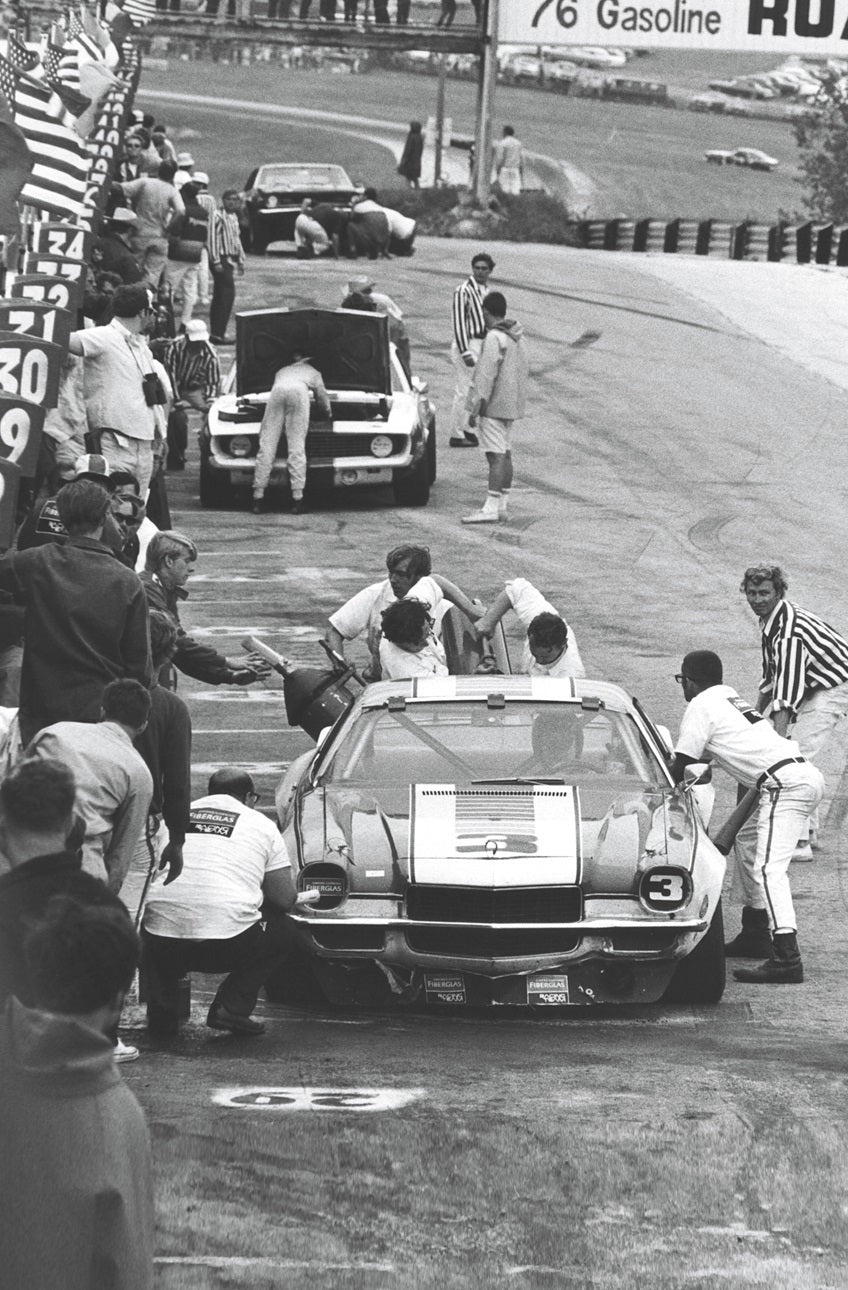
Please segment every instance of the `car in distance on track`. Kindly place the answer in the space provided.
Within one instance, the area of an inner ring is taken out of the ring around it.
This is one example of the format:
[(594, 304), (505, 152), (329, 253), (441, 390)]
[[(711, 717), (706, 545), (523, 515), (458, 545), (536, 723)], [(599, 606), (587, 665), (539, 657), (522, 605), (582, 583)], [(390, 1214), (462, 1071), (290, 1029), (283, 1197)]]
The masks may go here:
[(706, 162), (721, 165), (728, 164), (769, 171), (775, 170), (779, 165), (779, 160), (772, 157), (759, 149), (747, 147), (741, 147), (733, 150), (724, 150), (718, 149), (707, 151), (704, 155)]
[[(321, 372), (332, 406), (333, 422), (312, 421), (306, 439), (307, 489), (391, 485), (398, 505), (425, 506), (436, 474), (435, 411), (424, 383), (407, 373), (389, 336), (387, 318), (381, 315), (356, 311), (309, 308), (296, 310), (272, 309), (245, 312), (236, 315), (236, 358), (225, 383), (225, 392), (213, 402), (200, 433), (200, 498), (203, 506), (218, 507), (233, 503), (236, 490), (252, 486), (259, 443), (259, 431), (276, 371), (291, 359), (294, 344), (306, 346), (313, 365)], [(288, 483), (286, 435), (282, 435), (269, 483), (272, 490)]]
[(294, 241), (294, 224), (304, 200), (310, 197), (315, 203), (326, 202), (339, 208), (347, 207), (352, 196), (363, 191), (362, 187), (355, 185), (341, 166), (332, 164), (294, 163), (267, 163), (252, 171), (243, 191), (243, 196), (249, 228), (250, 250), (261, 255), (273, 241)]
[[(725, 978), (721, 896), (726, 861), (709, 840), (689, 786), (675, 787), (667, 770), (665, 737), (618, 686), (593, 680), (457, 675), (370, 684), (319, 740), (318, 748), (294, 760), (276, 791), (277, 813), (299, 888), (318, 891), (317, 902), (288, 916), (299, 963), (333, 1003), (374, 1001), (471, 1005), (597, 1005), (668, 1001), (717, 1003)], [(268, 995), (284, 998), (287, 975), (283, 973)]]

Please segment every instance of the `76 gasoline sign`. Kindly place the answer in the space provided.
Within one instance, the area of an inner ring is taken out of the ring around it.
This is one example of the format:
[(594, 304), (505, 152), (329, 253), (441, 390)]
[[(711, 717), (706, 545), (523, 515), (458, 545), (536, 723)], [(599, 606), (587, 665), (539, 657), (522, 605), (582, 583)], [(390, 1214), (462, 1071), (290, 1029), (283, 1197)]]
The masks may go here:
[(848, 55), (848, 0), (647, 0), (537, 0), (501, 0), (498, 40), (506, 43), (536, 45), (627, 45), (637, 43), (641, 46), (841, 55)]

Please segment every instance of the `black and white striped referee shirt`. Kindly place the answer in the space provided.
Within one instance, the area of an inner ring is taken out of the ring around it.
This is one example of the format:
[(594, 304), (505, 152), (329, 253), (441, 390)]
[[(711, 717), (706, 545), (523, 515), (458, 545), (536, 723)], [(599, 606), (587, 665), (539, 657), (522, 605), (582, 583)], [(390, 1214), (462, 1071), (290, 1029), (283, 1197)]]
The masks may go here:
[(484, 291), (472, 276), (454, 290), (452, 309), (452, 321), (455, 341), (462, 355), (470, 354), (470, 341), (485, 336), (485, 324), (482, 305)]
[(772, 705), (775, 710), (788, 709), (796, 714), (803, 699), (813, 691), (832, 688), (848, 681), (848, 641), (820, 618), (782, 598), (762, 627), (763, 678), (761, 691), (772, 691)]

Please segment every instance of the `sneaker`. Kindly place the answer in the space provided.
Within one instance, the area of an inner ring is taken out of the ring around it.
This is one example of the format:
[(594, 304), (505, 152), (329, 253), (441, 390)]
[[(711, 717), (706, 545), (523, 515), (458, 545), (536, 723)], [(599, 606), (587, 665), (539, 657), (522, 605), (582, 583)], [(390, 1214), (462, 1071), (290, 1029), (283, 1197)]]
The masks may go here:
[(473, 447), (477, 446), (476, 436), (474, 439), (464, 436), (451, 436), (449, 440), (449, 446), (457, 448)]
[(237, 1034), (253, 1036), (263, 1034), (266, 1028), (264, 1024), (255, 1020), (251, 1017), (234, 1014), (221, 1005), (212, 1003), (207, 1018), (207, 1025), (212, 1028)]
[(113, 1051), (114, 1061), (119, 1064), (128, 1063), (136, 1060), (140, 1057), (139, 1049), (134, 1046), (125, 1044), (119, 1037), (115, 1043)]
[(798, 845), (792, 855), (792, 862), (799, 863), (808, 863), (814, 861), (814, 856), (811, 845), (808, 841), (807, 843)]
[(461, 517), (461, 523), (466, 524), (497, 524), (499, 520), (499, 513), (481, 509), (467, 516)]

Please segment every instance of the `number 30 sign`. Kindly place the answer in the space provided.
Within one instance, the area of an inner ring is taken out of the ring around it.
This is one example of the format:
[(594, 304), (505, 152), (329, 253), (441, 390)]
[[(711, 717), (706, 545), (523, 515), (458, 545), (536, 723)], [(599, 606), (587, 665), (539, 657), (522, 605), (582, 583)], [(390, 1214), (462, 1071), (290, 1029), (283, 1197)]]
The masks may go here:
[(49, 408), (56, 406), (63, 351), (59, 345), (16, 332), (0, 332), (0, 395), (10, 396)]

